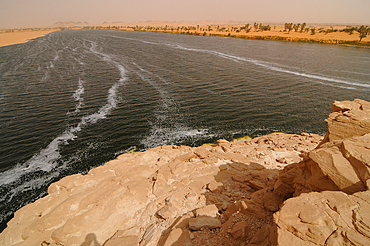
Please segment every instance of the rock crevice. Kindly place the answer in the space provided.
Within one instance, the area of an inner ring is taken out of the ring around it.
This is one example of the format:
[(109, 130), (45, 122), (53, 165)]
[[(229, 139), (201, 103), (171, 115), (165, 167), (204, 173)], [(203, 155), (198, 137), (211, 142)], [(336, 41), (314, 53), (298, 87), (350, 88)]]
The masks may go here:
[(334, 102), (328, 120), (328, 132), (324, 138), (315, 134), (303, 133), (299, 135), (276, 133), (252, 139), (246, 138), (233, 141), (220, 140), (215, 144), (196, 147), (178, 146), (161, 146), (146, 151), (124, 154), (85, 175), (78, 174), (66, 177), (49, 186), (48, 195), (18, 210), (6, 229), (0, 235), (0, 245), (102, 245), (106, 246), (121, 245), (210, 245), (365, 245), (370, 239), (370, 193), (369, 189), (370, 157), (370, 103), (357, 99), (353, 101)]

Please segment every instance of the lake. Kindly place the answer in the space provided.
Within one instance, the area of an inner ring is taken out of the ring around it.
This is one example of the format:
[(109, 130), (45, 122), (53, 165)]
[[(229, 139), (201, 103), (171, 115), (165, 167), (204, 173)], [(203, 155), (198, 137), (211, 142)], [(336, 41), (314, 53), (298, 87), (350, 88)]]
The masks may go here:
[(222, 138), (231, 139), (246, 135), (257, 136), (275, 132), (300, 133), (305, 131), (324, 135), (327, 127), (324, 121), (331, 109), (331, 103), (335, 100), (370, 99), (370, 49), (362, 47), (208, 37), (158, 33), (93, 30), (69, 30), (52, 33), (23, 44), (0, 47), (0, 217), (2, 229), (17, 209), (45, 195), (49, 184), (67, 175), (86, 172), (130, 150), (143, 150), (161, 145), (180, 144), (196, 146)]

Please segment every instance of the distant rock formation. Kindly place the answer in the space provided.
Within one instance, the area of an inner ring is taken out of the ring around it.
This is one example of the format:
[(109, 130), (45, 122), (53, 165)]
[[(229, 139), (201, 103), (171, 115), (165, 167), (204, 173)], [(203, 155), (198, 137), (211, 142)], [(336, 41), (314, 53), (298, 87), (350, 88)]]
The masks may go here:
[(217, 144), (205, 145), (198, 147), (176, 146), (163, 146), (140, 152), (124, 154), (100, 167), (93, 169), (86, 175), (78, 174), (66, 177), (49, 186), (48, 195), (18, 210), (6, 229), (0, 235), (0, 245), (102, 245), (106, 246), (121, 245), (225, 245), (365, 245), (370, 239), (370, 195), (369, 191), (370, 145), (370, 103), (362, 100), (334, 102), (333, 111), (327, 120), (329, 129), (325, 139), (315, 134), (304, 133), (300, 135), (277, 133), (251, 139), (246, 138), (233, 141), (219, 140)]
[(90, 25), (89, 23), (85, 21), (86, 22), (78, 22), (70, 21), (66, 21), (64, 22), (57, 22), (50, 27), (53, 28), (64, 28), (81, 27)]

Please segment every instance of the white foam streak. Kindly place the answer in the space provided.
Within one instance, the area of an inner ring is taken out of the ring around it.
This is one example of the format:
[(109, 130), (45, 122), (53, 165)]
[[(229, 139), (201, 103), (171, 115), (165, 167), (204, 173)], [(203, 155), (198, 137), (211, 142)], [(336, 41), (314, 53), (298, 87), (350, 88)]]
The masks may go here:
[(59, 59), (60, 57), (59, 58), (59, 53), (58, 51), (53, 59), (55, 61)]
[(19, 164), (13, 168), (4, 172), (0, 173), (0, 185), (9, 184), (15, 182), (23, 176), (37, 171), (42, 171), (49, 172), (57, 165), (57, 161), (60, 157), (59, 146), (61, 143), (65, 144), (76, 137), (71, 131), (67, 130), (62, 134), (54, 139), (45, 149), (43, 149), (37, 154), (32, 157), (27, 161), (23, 164)]
[(77, 90), (76, 90), (72, 96), (78, 103), (77, 102), (76, 107), (74, 112), (77, 113), (81, 111), (79, 110), (83, 107), (84, 103), (84, 98), (81, 96), (83, 95), (85, 90), (84, 87), (84, 81), (81, 79), (79, 79), (78, 86)]
[[(207, 129), (196, 130), (198, 129), (192, 129), (182, 122), (181, 121), (182, 117), (178, 113), (178, 109), (176, 108), (176, 104), (174, 100), (166, 90), (165, 90), (152, 78), (155, 77), (162, 81), (161, 78), (153, 73), (140, 67), (137, 63), (133, 63), (138, 70), (137, 75), (144, 81), (150, 84), (159, 94), (161, 98), (161, 103), (155, 113), (155, 121), (151, 124), (150, 133), (140, 141), (144, 146), (147, 149), (158, 146), (175, 144), (186, 140), (191, 141), (195, 141), (202, 137), (207, 138), (212, 137), (210, 136)], [(168, 83), (163, 81), (166, 85)]]
[(85, 65), (83, 64), (85, 63), (80, 60), (76, 58), (74, 58), (76, 62), (77, 62), (81, 65)]
[[(71, 141), (77, 138), (76, 134), (89, 124), (94, 124), (100, 120), (106, 118), (117, 105), (119, 100), (118, 93), (119, 86), (122, 86), (127, 79), (125, 75), (126, 71), (124, 67), (117, 62), (112, 60), (109, 55), (97, 52), (93, 49), (91, 51), (98, 55), (107, 62), (116, 66), (120, 73), (120, 79), (108, 90), (107, 103), (100, 108), (96, 113), (82, 117), (77, 126), (66, 129), (63, 133), (51, 141), (47, 147), (43, 149), (28, 160), (25, 163), (17, 165), (11, 169), (0, 173), (0, 185), (9, 184), (15, 182), (25, 175), (39, 171), (49, 172), (49, 176), (54, 177), (56, 174), (54, 169), (58, 166), (58, 161), (61, 156), (60, 155), (59, 149), (61, 145), (67, 145), (69, 141)], [(78, 87), (72, 96), (78, 102), (75, 111), (79, 111), (83, 104), (82, 94), (84, 93), (83, 80), (79, 79)], [(29, 182), (25, 182), (20, 186), (26, 187)], [(37, 184), (41, 186), (41, 183)], [(16, 190), (12, 191), (16, 193)], [(49, 177), (45, 179), (51, 178)]]
[[(267, 64), (261, 63), (263, 62), (259, 62), (255, 64), (269, 69), (272, 70), (285, 73), (291, 74), (308, 78), (310, 78), (325, 81), (336, 83), (349, 85), (367, 88), (370, 88), (370, 85), (368, 84), (363, 84), (352, 82), (350, 82), (338, 79), (326, 77), (318, 75), (315, 75), (304, 73), (292, 71), (276, 67), (271, 66)], [(350, 89), (354, 89), (356, 88), (350, 87), (346, 87), (345, 88)]]
[[(314, 82), (327, 85), (341, 88), (350, 89), (356, 90), (357, 88), (345, 86), (341, 86), (344, 85), (355, 86), (365, 88), (370, 88), (370, 84), (365, 84), (347, 81), (339, 79), (318, 75), (309, 74), (305, 73), (297, 72), (285, 69), (274, 66), (273, 63), (266, 62), (248, 58), (231, 55), (224, 53), (211, 50), (193, 48), (189, 48), (176, 44), (160, 43), (152, 42), (136, 39), (128, 38), (123, 38), (125, 39), (133, 40), (138, 41), (149, 44), (158, 45), (164, 45), (172, 47), (176, 49), (213, 54), (223, 58), (231, 60), (235, 62), (246, 62), (251, 63), (255, 65), (260, 66), (273, 71), (285, 73), (294, 75), (304, 77), (321, 81), (331, 82), (335, 84), (330, 84), (316, 81), (312, 81)], [(118, 38), (122, 38), (124, 37), (116, 37)]]
[(203, 52), (217, 55), (217, 56), (237, 62), (245, 62), (252, 63), (270, 70), (289, 74), (318, 80), (332, 82), (336, 84), (329, 84), (325, 85), (335, 86), (348, 89), (357, 89), (352, 87), (344, 87), (337, 84), (342, 84), (367, 88), (370, 88), (370, 84), (365, 84), (346, 81), (344, 80), (327, 77), (319, 75), (316, 75), (298, 72), (293, 71), (284, 69), (273, 65), (273, 63), (266, 62), (253, 59), (245, 58), (214, 51), (210, 50), (197, 49), (191, 48), (187, 48), (177, 45), (176, 48), (186, 50), (198, 52)]
[(152, 148), (158, 146), (172, 145), (186, 140), (189, 141), (195, 141), (201, 138), (205, 139), (213, 137), (214, 135), (208, 133), (208, 129), (192, 129), (186, 126), (176, 126), (173, 128), (163, 128), (158, 125), (154, 125), (150, 130), (150, 134), (140, 141), (145, 147), (147, 149)]
[[(155, 75), (155, 74), (142, 68), (135, 63), (132, 63), (143, 73), (137, 72), (137, 75), (144, 81), (148, 83), (154, 88), (156, 89), (160, 96), (162, 101), (162, 108), (166, 111), (163, 111), (167, 113), (165, 115), (161, 115), (157, 114), (157, 118), (161, 118), (164, 119), (168, 117), (166, 115), (174, 114), (173, 113), (175, 109), (176, 108), (172, 108), (172, 106), (175, 106), (174, 101), (166, 90), (165, 90), (153, 80), (150, 77), (150, 76), (158, 78), (162, 81), (160, 77)], [(145, 72), (148, 76), (143, 75)], [(163, 83), (167, 84), (169, 83), (165, 82)], [(168, 111), (172, 110), (171, 111), (171, 112)]]

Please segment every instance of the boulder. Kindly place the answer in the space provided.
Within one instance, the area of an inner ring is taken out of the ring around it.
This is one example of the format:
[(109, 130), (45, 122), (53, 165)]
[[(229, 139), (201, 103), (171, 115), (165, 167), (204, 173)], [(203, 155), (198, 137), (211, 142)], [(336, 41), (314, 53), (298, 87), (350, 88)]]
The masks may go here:
[(236, 223), (235, 223), (229, 233), (230, 233), (233, 238), (236, 239), (241, 239), (246, 237), (248, 230), (248, 228), (249, 224), (245, 221), (240, 221)]
[(370, 206), (369, 201), (370, 195), (370, 191), (360, 192), (349, 195), (343, 192), (337, 191), (324, 191), (320, 193), (314, 192), (308, 193), (286, 200), (284, 204), (280, 210), (274, 214), (274, 218), (277, 225), (278, 245), (367, 245), (370, 241)]
[(348, 138), (355, 136), (361, 136), (367, 133), (370, 133), (370, 103), (364, 100), (358, 99), (353, 100), (355, 101), (335, 101), (332, 106), (332, 113), (330, 113), (328, 119), (326, 119), (328, 126), (328, 130), (324, 140), (324, 142), (331, 142), (337, 140)]
[(202, 216), (216, 217), (218, 214), (218, 209), (215, 204), (213, 204), (197, 209), (196, 208), (195, 214), (197, 217)]
[(370, 103), (357, 99), (353, 101), (334, 102), (328, 120), (328, 132), (325, 138), (312, 133), (292, 134), (275, 133), (251, 139), (244, 138), (231, 142), (222, 139), (215, 144), (196, 147), (178, 146), (163, 146), (140, 152), (123, 154), (102, 166), (91, 170), (85, 175), (78, 174), (66, 177), (49, 186), (48, 195), (18, 210), (6, 229), (0, 235), (0, 245), (213, 245), (366, 245), (370, 238), (370, 193), (370, 126), (369, 119)]
[(212, 229), (219, 228), (221, 227), (221, 223), (219, 219), (207, 216), (202, 216), (198, 217), (189, 219), (189, 229), (195, 231), (205, 229)]
[(337, 191), (342, 191), (349, 194), (366, 190), (366, 181), (368, 180), (370, 171), (370, 134), (364, 134), (366, 135), (349, 138), (342, 140), (337, 140), (332, 143), (326, 143), (308, 153), (302, 162), (293, 164), (287, 167), (283, 170), (274, 186), (274, 192), (286, 198), (293, 196), (297, 196), (302, 193), (313, 191), (324, 191), (328, 190)]
[(280, 210), (274, 214), (274, 219), (277, 226), (277, 245), (367, 245), (370, 240), (370, 193), (369, 189), (370, 157), (370, 103), (362, 100), (357, 99), (353, 101), (334, 102), (332, 107), (333, 111), (327, 120), (328, 126), (328, 131), (324, 139), (317, 148), (311, 151), (305, 156), (303, 161), (286, 167), (282, 172), (274, 186), (274, 192), (285, 198), (293, 197), (285, 201)]

